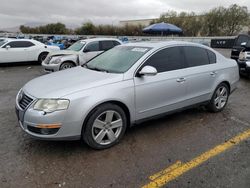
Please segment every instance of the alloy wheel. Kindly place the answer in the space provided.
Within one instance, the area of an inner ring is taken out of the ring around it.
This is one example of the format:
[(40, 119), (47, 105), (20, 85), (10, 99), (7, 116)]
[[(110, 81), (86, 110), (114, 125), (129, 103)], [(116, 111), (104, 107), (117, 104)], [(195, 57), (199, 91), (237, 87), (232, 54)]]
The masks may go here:
[(68, 69), (73, 67), (72, 64), (68, 63), (66, 63), (62, 65), (61, 69), (63, 70)]
[(122, 131), (123, 126), (123, 122), (120, 114), (117, 112), (113, 110), (109, 110), (104, 112), (97, 117), (93, 123), (92, 130), (92, 136), (96, 143), (100, 144), (101, 145), (107, 145), (112, 143), (117, 140), (120, 135)]
[(222, 86), (218, 88), (215, 95), (214, 100), (215, 107), (218, 109), (221, 109), (226, 105), (228, 97), (228, 92), (226, 87), (224, 86)]

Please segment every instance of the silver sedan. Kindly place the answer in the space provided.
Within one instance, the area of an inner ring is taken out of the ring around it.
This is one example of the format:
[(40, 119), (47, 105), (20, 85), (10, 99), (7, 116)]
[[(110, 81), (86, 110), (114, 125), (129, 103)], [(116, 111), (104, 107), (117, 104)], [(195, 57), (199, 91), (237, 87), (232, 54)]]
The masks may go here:
[(102, 149), (110, 147), (117, 143), (123, 136), (127, 127), (157, 116), (167, 114), (196, 105), (205, 105), (209, 111), (218, 112), (225, 108), (230, 94), (236, 87), (239, 77), (238, 65), (234, 60), (228, 59), (212, 49), (202, 45), (191, 43), (173, 42), (143, 43), (132, 43), (116, 47), (89, 61), (86, 65), (48, 75), (41, 76), (27, 83), (18, 93), (16, 99), (16, 112), (20, 125), (25, 132), (36, 138), (50, 140), (61, 140), (84, 139), (89, 146), (96, 149)]

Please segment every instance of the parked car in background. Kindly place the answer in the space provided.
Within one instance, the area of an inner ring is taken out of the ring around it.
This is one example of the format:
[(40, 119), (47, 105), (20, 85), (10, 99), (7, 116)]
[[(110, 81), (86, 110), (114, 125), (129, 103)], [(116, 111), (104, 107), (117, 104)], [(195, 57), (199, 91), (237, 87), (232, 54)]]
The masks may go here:
[(226, 58), (219, 53), (206, 46), (194, 43), (172, 42), (133, 43), (117, 46), (91, 60), (84, 65), (67, 70), (45, 75), (30, 81), (18, 92), (16, 99), (16, 112), (21, 128), (30, 135), (39, 139), (56, 140), (84, 139), (89, 146), (96, 149), (102, 149), (110, 147), (117, 143), (123, 136), (127, 127), (153, 117), (176, 111), (196, 105), (205, 105), (212, 112), (222, 111), (226, 106), (230, 93), (235, 90), (239, 77), (238, 64), (233, 60)]
[(58, 47), (45, 45), (42, 43), (35, 40), (27, 39), (15, 39), (5, 38), (4, 40), (0, 40), (0, 63), (20, 62), (24, 62), (37, 61), (41, 63), (46, 57), (49, 52), (61, 50)]
[(52, 41), (48, 41), (47, 44), (47, 45), (52, 46), (56, 46), (60, 48), (61, 50), (65, 49), (65, 47), (64, 43), (63, 43), (60, 41), (54, 41), (56, 42)]
[(43, 68), (48, 72), (53, 72), (70, 68), (86, 63), (89, 60), (93, 58), (99, 54), (112, 48), (115, 46), (122, 44), (118, 39), (108, 38), (92, 38), (94, 39), (90, 39), (80, 40), (75, 43), (65, 50), (62, 50), (58, 52), (53, 52), (49, 54), (42, 64)]
[(250, 77), (250, 40), (247, 42), (245, 42), (240, 45), (243, 47), (243, 50), (240, 52), (238, 61), (236, 62), (238, 62), (239, 70), (241, 74), (249, 75)]
[(245, 48), (240, 44), (248, 42), (250, 40), (250, 36), (249, 35), (241, 34), (235, 39), (235, 41), (233, 47), (231, 51), (231, 58), (237, 60), (239, 59), (239, 56), (240, 52)]

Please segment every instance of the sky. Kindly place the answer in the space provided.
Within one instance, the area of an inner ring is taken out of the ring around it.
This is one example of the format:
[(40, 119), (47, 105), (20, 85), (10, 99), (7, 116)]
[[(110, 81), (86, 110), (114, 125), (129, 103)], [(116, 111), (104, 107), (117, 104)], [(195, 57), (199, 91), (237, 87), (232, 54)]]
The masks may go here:
[(87, 21), (91, 21), (95, 24), (118, 24), (120, 20), (142, 19), (153, 18), (158, 18), (163, 13), (169, 10), (173, 10), (178, 12), (183, 11), (202, 13), (216, 7), (221, 6), (227, 7), (235, 3), (241, 6), (247, 6), (250, 10), (250, 0), (239, 0), (235, 1), (231, 0), (0, 0), (0, 28), (9, 28), (18, 26), (27, 23), (31, 24), (38, 23), (50, 23), (61, 22), (73, 27), (78, 26)]

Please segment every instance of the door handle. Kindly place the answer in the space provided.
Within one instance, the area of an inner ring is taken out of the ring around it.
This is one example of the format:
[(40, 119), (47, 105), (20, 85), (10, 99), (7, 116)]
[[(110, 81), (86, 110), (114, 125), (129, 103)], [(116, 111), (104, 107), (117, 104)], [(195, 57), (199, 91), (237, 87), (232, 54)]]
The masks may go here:
[(180, 83), (182, 83), (186, 81), (186, 79), (184, 78), (178, 78), (176, 81)]
[(218, 73), (215, 71), (214, 71), (210, 72), (211, 77), (212, 76), (214, 76)]

